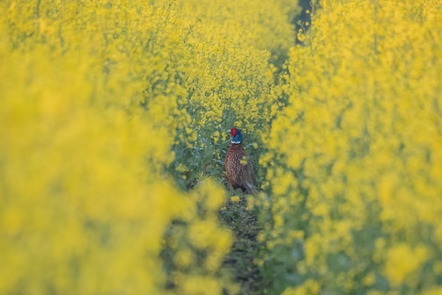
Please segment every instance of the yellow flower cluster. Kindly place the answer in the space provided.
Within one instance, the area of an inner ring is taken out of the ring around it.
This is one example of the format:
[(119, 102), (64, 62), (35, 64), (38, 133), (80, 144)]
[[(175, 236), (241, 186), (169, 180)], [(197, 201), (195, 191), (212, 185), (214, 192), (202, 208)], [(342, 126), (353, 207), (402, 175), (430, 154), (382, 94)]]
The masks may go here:
[(177, 189), (167, 170), (170, 165), (173, 173), (181, 174), (181, 180), (193, 187), (201, 175), (202, 167), (214, 159), (219, 161), (219, 151), (226, 138), (225, 130), (236, 123), (251, 131), (266, 125), (276, 113), (272, 105), (277, 98), (274, 82), (275, 67), (268, 62), (271, 57), (284, 56), (291, 43), (291, 25), (286, 21), (295, 8), (288, 0), (232, 1), (146, 1), (142, 0), (116, 1), (5, 0), (0, 3), (0, 101), (0, 294), (111, 294), (221, 294), (223, 288), (229, 289), (228, 279), (218, 270), (232, 243), (231, 234), (219, 224), (217, 213), (224, 200), (224, 191), (209, 181), (199, 182), (194, 191), (186, 193)]
[[(289, 21), (296, 10), (296, 2), (285, 0), (197, 1), (181, 1), (176, 4), (188, 26), (183, 30), (184, 41), (176, 47), (182, 49), (183, 70), (186, 74), (180, 81), (187, 91), (186, 96), (177, 99), (179, 109), (186, 112), (187, 116), (180, 116), (174, 148), (176, 157), (169, 170), (176, 178), (180, 186), (188, 188), (193, 186), (202, 175), (221, 178), (224, 170), (221, 151), (225, 150), (229, 140), (226, 131), (233, 127), (241, 128), (247, 135), (248, 144), (255, 142), (262, 143), (261, 135), (268, 133), (269, 123), (278, 110), (279, 88), (275, 84), (277, 68), (287, 54), (294, 39)], [(258, 162), (259, 150), (256, 144), (250, 146), (253, 161)], [(177, 171), (177, 167), (184, 168)]]
[[(271, 152), (260, 162), (269, 166), (268, 176), (273, 222), (266, 228), (272, 249), (266, 267), (282, 280), (274, 284), (274, 292), (282, 292), (285, 286), (293, 286), (283, 294), (364, 294), (370, 290), (379, 294), (413, 294), (437, 292), (441, 283), (442, 227), (442, 107), (441, 84), (442, 54), (442, 17), (440, 1), (345, 1), (323, 0), (319, 11), (313, 16), (310, 30), (306, 36), (305, 47), (295, 47), (290, 54), (285, 90), (289, 98), (289, 105), (273, 123), (271, 136), (266, 143)], [(302, 237), (292, 238), (292, 231), (304, 231)]]

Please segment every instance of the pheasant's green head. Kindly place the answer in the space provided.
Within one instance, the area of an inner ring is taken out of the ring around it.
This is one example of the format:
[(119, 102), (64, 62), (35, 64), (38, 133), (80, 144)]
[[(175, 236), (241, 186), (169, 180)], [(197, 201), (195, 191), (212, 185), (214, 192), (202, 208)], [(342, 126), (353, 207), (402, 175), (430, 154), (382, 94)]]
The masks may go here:
[(243, 142), (241, 130), (235, 128), (231, 128), (230, 131), (232, 138), (231, 143), (236, 144), (241, 144)]

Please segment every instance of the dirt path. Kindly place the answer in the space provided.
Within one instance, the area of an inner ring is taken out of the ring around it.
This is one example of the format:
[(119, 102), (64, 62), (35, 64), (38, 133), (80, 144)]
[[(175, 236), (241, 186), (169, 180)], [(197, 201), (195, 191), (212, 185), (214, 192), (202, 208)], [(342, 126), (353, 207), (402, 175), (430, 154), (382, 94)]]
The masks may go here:
[(232, 271), (236, 280), (241, 286), (240, 294), (262, 294), (262, 290), (261, 286), (262, 282), (258, 267), (254, 260), (258, 253), (260, 245), (257, 241), (258, 228), (257, 227), (257, 214), (255, 210), (246, 210), (247, 205), (245, 200), (238, 202), (233, 202), (229, 200), (226, 204), (225, 209), (220, 211), (220, 220), (226, 224), (232, 231), (235, 235), (235, 241), (230, 252), (226, 257), (224, 261), (224, 266)]

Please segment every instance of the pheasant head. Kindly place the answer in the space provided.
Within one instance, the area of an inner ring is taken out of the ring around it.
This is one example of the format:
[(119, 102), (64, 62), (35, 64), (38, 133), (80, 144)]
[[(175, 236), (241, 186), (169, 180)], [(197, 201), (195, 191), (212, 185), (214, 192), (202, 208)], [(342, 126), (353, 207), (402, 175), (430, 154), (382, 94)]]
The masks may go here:
[(240, 129), (232, 128), (227, 132), (230, 132), (232, 137), (231, 143), (234, 144), (242, 144), (243, 140), (242, 138), (242, 134)]

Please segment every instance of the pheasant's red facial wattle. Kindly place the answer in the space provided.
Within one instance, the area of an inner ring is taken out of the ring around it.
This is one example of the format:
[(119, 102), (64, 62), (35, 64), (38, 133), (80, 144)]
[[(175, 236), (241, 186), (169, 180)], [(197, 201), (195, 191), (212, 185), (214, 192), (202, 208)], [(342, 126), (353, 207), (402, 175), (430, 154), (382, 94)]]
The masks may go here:
[(235, 128), (231, 128), (231, 136), (234, 137), (236, 135), (237, 131), (237, 129)]

